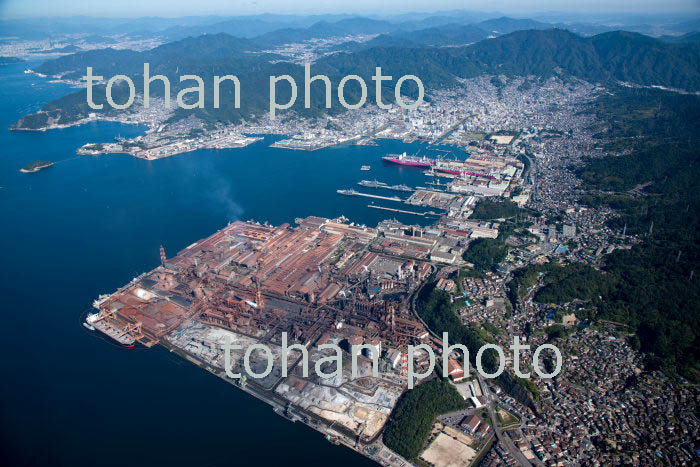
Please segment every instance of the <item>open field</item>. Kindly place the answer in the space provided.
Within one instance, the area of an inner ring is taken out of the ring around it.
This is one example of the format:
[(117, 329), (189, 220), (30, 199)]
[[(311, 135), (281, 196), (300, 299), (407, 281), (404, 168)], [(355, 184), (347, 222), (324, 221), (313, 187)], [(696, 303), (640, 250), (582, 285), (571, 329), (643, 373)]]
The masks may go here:
[(432, 442), (427, 449), (421, 456), (423, 460), (437, 467), (453, 467), (468, 466), (476, 454), (475, 450), (463, 443), (441, 432)]

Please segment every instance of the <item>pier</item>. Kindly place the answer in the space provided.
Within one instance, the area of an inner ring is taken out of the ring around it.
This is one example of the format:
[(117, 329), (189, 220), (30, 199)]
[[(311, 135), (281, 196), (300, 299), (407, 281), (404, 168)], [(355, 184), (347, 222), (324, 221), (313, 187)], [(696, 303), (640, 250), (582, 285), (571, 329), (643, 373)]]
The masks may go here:
[(369, 204), (371, 205), (366, 205), (371, 208), (389, 211), (407, 214), (422, 216), (439, 216), (440, 214), (432, 211), (424, 212), (418, 212), (399, 209)]
[(404, 202), (405, 200), (400, 198), (397, 196), (389, 197), (359, 192), (355, 190), (349, 189), (351, 190), (337, 190), (338, 193), (349, 196), (361, 196), (378, 199), (397, 202)]

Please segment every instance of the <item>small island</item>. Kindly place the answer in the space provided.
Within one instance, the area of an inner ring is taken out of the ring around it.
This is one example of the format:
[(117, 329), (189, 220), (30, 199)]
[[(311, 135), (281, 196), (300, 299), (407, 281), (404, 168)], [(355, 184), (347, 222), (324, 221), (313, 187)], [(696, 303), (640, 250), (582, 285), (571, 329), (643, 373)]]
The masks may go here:
[(32, 173), (37, 172), (43, 169), (54, 165), (54, 162), (47, 161), (43, 160), (39, 160), (30, 163), (24, 166), (21, 170), (21, 172), (28, 173)]

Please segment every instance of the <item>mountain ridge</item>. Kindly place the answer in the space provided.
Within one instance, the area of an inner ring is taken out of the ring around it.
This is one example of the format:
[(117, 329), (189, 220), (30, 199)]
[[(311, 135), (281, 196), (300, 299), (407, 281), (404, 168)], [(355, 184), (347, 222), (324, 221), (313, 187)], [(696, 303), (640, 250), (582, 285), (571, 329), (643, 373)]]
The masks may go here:
[[(489, 75), (552, 77), (573, 77), (596, 83), (625, 82), (643, 86), (662, 86), (696, 92), (700, 89), (700, 48), (693, 44), (673, 44), (636, 33), (621, 31), (609, 32), (590, 37), (583, 37), (562, 29), (518, 31), (459, 47), (424, 47), (409, 48), (385, 46), (327, 55), (312, 65), (313, 74), (324, 73), (336, 84), (344, 76), (355, 73), (370, 83), (376, 67), (380, 65), (385, 73), (396, 77), (408, 74), (419, 76), (428, 91), (456, 85), (457, 80)], [(279, 56), (247, 53), (259, 49), (255, 40), (238, 38), (222, 33), (185, 39), (143, 52), (119, 51), (112, 49), (74, 54), (46, 62), (36, 70), (51, 76), (69, 71), (64, 77), (78, 79), (83, 75), (87, 66), (93, 66), (95, 74), (107, 76), (124, 73), (133, 77), (138, 91), (143, 62), (150, 62), (152, 74), (160, 73), (171, 77), (174, 93), (179, 88), (178, 75), (197, 74), (210, 83), (213, 75), (234, 74), (239, 77), (246, 94), (247, 107), (239, 109), (202, 109), (205, 117), (223, 121), (235, 121), (264, 113), (268, 82), (267, 76), (288, 74), (303, 84), (303, 67), (285, 62)], [(75, 96), (50, 103), (47, 108), (69, 114), (69, 119), (85, 118), (87, 112), (83, 90), (82, 102)], [(408, 82), (402, 91), (413, 98), (417, 89)], [(382, 95), (389, 101), (393, 101), (393, 92), (386, 87)], [(325, 110), (318, 108), (308, 110), (295, 106), (302, 113), (319, 113)], [(358, 91), (349, 86), (346, 97), (355, 97)], [(368, 102), (374, 98), (374, 86), (369, 86)]]

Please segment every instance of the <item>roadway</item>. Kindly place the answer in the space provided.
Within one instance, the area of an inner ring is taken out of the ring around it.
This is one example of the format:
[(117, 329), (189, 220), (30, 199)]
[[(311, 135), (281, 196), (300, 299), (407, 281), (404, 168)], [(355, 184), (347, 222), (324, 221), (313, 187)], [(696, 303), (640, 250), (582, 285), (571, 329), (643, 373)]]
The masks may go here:
[(499, 427), (498, 418), (495, 409), (498, 399), (488, 387), (484, 381), (481, 375), (477, 374), (477, 377), (482, 388), (482, 392), (485, 396), (487, 409), (491, 418), (496, 436), (503, 446), (522, 467), (531, 467), (533, 464), (539, 466), (544, 466), (544, 464), (535, 457), (532, 461), (528, 460), (516, 445), (512, 439)]

